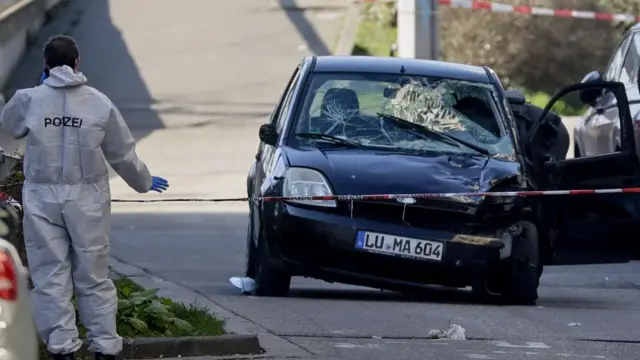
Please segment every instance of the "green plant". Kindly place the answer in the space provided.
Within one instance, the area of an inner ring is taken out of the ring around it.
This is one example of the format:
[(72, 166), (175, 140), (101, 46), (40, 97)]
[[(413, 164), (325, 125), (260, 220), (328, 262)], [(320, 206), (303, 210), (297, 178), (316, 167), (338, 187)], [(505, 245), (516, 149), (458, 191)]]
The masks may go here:
[(179, 336), (186, 333), (192, 333), (194, 330), (193, 326), (187, 321), (177, 317), (172, 308), (173, 303), (171, 300), (158, 297), (156, 289), (144, 290), (140, 289), (133, 285), (129, 280), (119, 279), (119, 283), (117, 287), (118, 291), (118, 329), (121, 334), (130, 334), (130, 336)]
[(366, 4), (363, 10), (363, 18), (358, 29), (353, 50), (353, 55), (389, 56), (391, 49), (391, 45), (397, 40), (397, 30), (393, 24), (394, 20), (393, 13), (393, 9), (392, 4), (380, 3), (378, 4)]

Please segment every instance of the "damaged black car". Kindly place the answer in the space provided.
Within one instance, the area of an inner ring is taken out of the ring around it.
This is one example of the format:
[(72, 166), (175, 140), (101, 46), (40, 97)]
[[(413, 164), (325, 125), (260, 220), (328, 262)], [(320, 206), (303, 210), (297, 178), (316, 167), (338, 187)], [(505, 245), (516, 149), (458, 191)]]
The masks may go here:
[[(533, 304), (537, 300), (539, 280), (545, 264), (556, 263), (555, 251), (562, 248), (572, 255), (591, 251), (584, 243), (574, 242), (562, 247), (570, 216), (566, 212), (574, 198), (534, 196), (457, 196), (464, 193), (619, 187), (624, 183), (623, 176), (637, 176), (637, 158), (626, 152), (636, 148), (633, 137), (624, 137), (621, 153), (569, 160), (552, 155), (558, 150), (548, 141), (553, 102), (565, 94), (597, 85), (617, 95), (623, 116), (626, 98), (618, 83), (584, 84), (568, 88), (539, 113), (540, 118), (524, 126), (513, 110), (524, 101), (515, 93), (506, 93), (495, 73), (490, 68), (415, 59), (328, 56), (306, 58), (295, 70), (268, 123), (259, 128), (260, 145), (247, 180), (248, 197), (276, 196), (297, 197), (333, 195), (406, 194), (403, 198), (388, 200), (306, 200), (250, 202), (245, 276), (255, 279), (255, 294), (262, 296), (284, 296), (289, 292), (291, 276), (305, 276), (329, 281), (403, 291), (431, 284), (461, 288), (469, 286), (482, 298), (517, 304)], [(611, 250), (625, 252), (621, 247), (596, 247), (599, 255)], [(414, 198), (409, 195), (428, 193), (447, 194), (431, 198)], [(630, 124), (629, 117), (620, 116), (624, 127)]]

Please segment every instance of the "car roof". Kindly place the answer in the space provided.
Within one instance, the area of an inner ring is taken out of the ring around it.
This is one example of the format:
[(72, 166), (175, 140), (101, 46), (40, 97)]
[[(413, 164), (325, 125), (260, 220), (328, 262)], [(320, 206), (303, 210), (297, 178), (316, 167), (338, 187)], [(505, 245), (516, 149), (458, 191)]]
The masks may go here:
[(312, 72), (337, 72), (382, 73), (400, 73), (400, 70), (404, 67), (406, 75), (431, 76), (471, 81), (485, 83), (490, 83), (491, 81), (484, 67), (441, 61), (387, 57), (361, 56), (317, 56), (315, 66)]

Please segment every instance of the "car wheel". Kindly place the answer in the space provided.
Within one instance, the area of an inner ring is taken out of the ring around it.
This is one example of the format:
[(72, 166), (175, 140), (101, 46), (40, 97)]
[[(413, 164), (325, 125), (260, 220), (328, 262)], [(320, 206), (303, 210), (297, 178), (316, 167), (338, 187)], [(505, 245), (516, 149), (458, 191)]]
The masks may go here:
[(257, 296), (278, 297), (287, 295), (290, 288), (291, 276), (274, 266), (273, 265), (269, 257), (264, 238), (261, 232), (257, 248), (254, 256), (255, 260), (254, 264), (255, 278), (255, 293)]
[(253, 226), (252, 211), (250, 211), (248, 224), (247, 231), (246, 258), (245, 271), (245, 276), (254, 279), (255, 277), (255, 262), (256, 251), (253, 240), (254, 236)]
[(536, 226), (532, 223), (527, 221), (518, 222), (522, 227), (522, 233), (512, 241), (512, 255), (498, 266), (488, 275), (473, 287), (473, 291), (484, 299), (493, 302), (497, 302), (515, 305), (535, 305), (538, 298), (539, 279), (542, 272), (542, 266), (540, 262), (540, 257), (538, 233)]

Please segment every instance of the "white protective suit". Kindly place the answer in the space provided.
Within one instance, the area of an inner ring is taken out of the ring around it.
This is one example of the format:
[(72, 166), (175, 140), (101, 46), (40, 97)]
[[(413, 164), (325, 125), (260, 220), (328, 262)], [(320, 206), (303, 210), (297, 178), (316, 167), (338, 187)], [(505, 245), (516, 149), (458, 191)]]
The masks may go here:
[(75, 323), (75, 313), (71, 300), (74, 288), (81, 319), (86, 328), (91, 351), (111, 355), (119, 353), (122, 347), (122, 339), (116, 332), (117, 293), (113, 283), (108, 277), (110, 217), (110, 197), (108, 163), (133, 189), (141, 193), (147, 192), (153, 183), (146, 165), (136, 156), (134, 139), (121, 114), (107, 96), (86, 84), (87, 78), (66, 66), (51, 69), (50, 75), (41, 86), (17, 91), (6, 105), (0, 117), (1, 130), (16, 138), (27, 137), (24, 164), (25, 182), (23, 190), (24, 218), (24, 232), (29, 267), (34, 287), (32, 293), (37, 329), (50, 352), (60, 354), (75, 352), (82, 346)]

